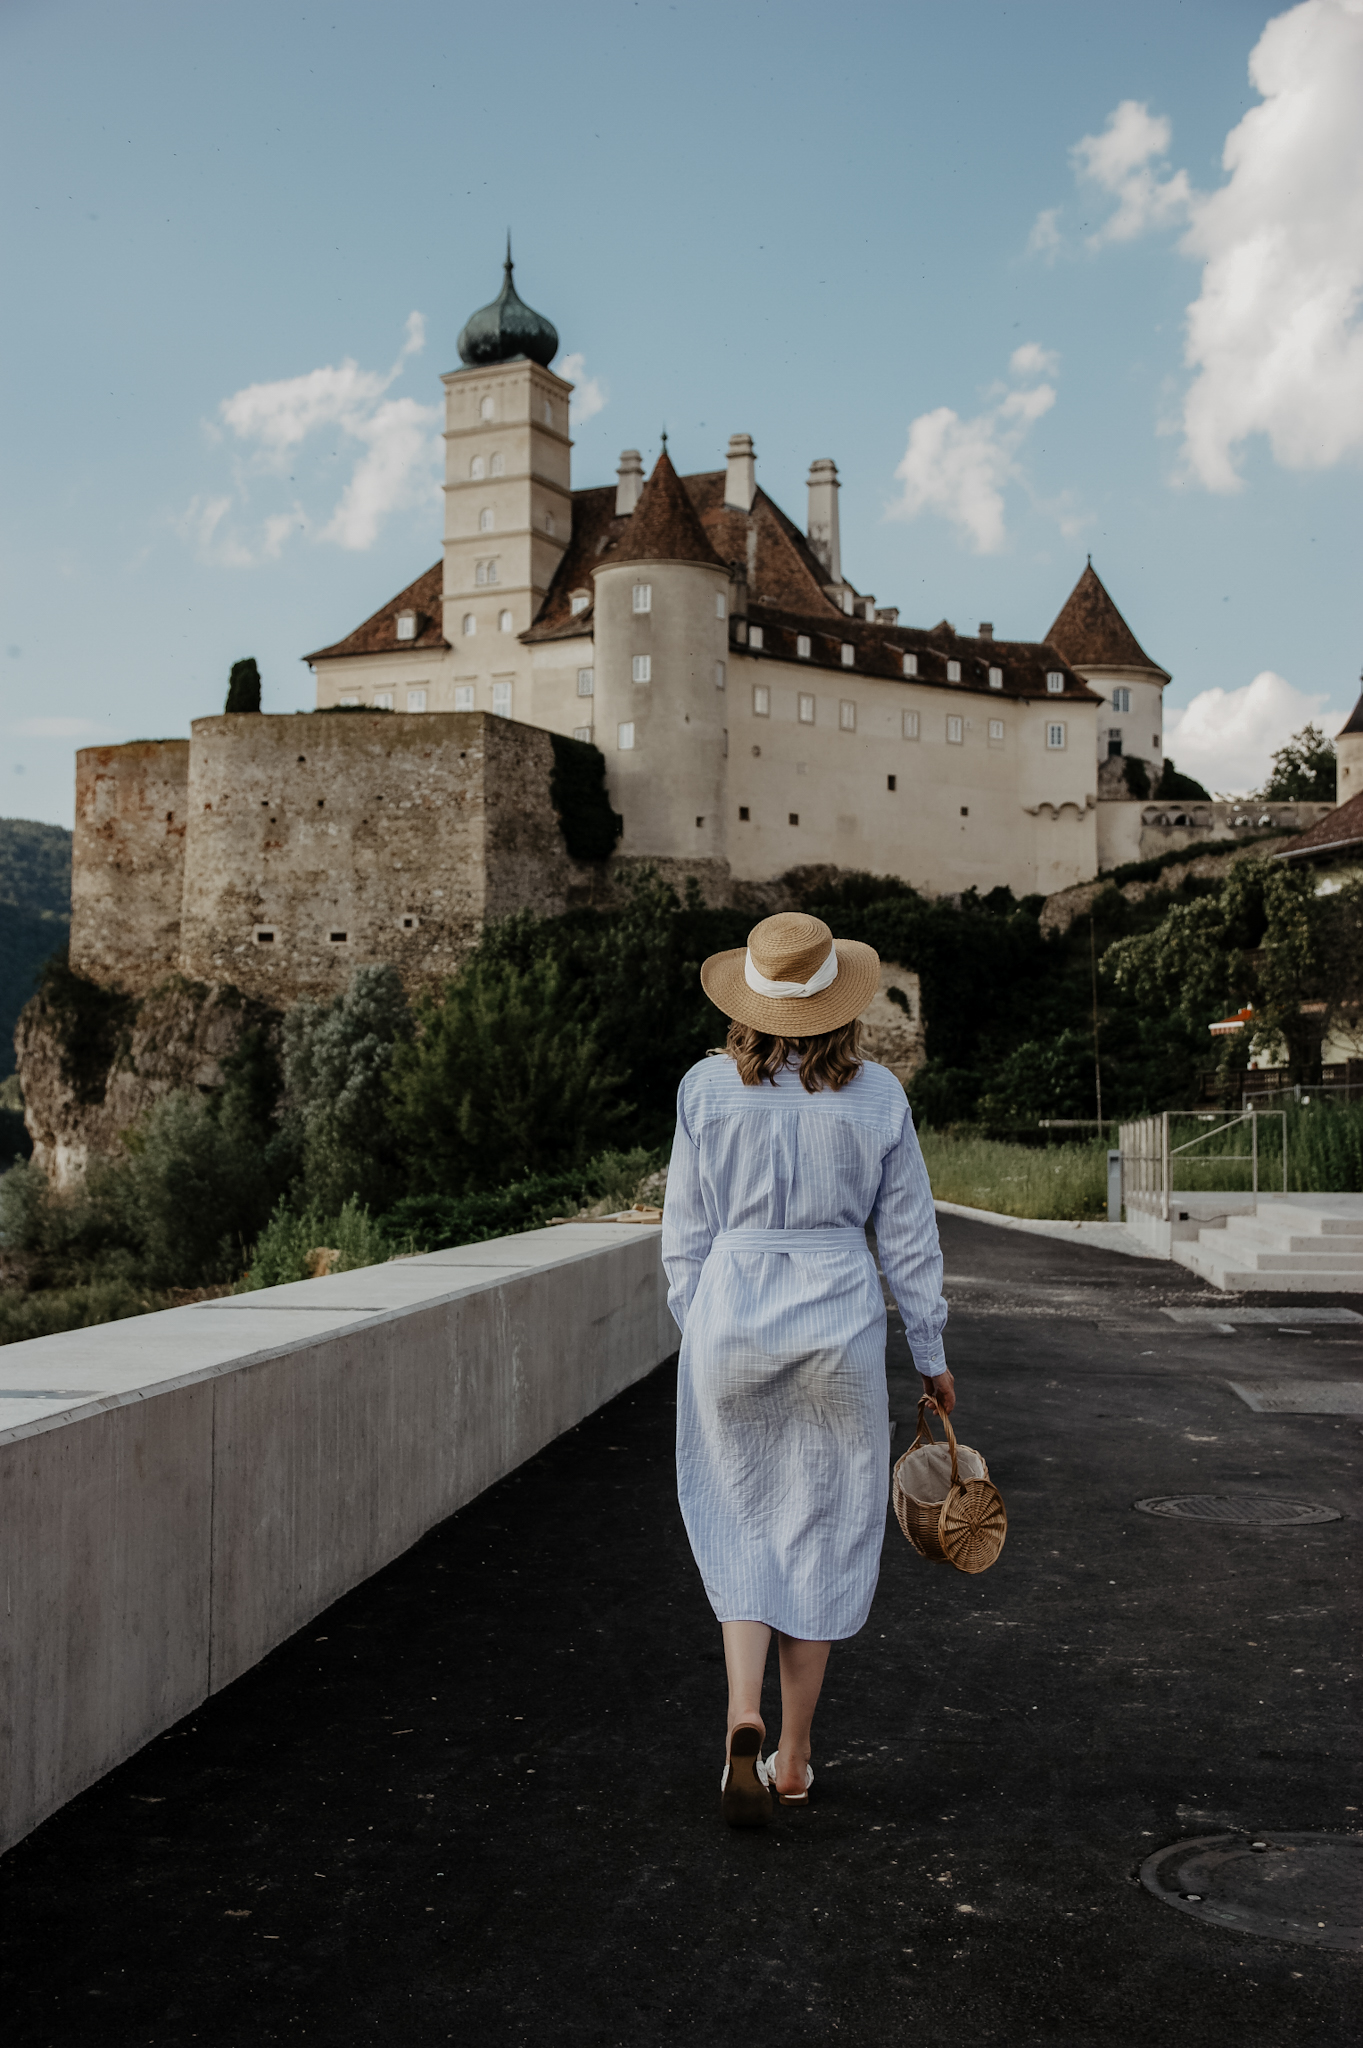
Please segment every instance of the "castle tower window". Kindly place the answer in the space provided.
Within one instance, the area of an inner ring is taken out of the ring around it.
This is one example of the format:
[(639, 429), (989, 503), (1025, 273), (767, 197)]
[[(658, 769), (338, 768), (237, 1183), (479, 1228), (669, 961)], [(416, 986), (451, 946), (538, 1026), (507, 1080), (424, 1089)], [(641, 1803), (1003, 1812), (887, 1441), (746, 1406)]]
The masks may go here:
[(495, 516), (493, 508), (485, 507), (480, 510), (479, 519), (479, 531), (484, 532), (492, 532), (495, 527)]
[(1109, 758), (1121, 758), (1122, 752), (1122, 728), (1109, 728), (1107, 734), (1107, 751)]
[(554, 515), (550, 512), (546, 512), (544, 519), (545, 532), (552, 537), (555, 533), (555, 526)]
[(425, 687), (408, 688), (406, 695), (406, 708), (408, 712), (413, 713), (425, 712), (427, 708), (427, 691)]
[(1066, 683), (1062, 672), (1048, 672), (1046, 676), (1046, 683), (1047, 691), (1052, 694), (1062, 694)]
[(798, 699), (798, 714), (799, 722), (809, 724), (815, 723), (816, 711), (816, 700), (814, 695), (802, 693)]
[(749, 626), (748, 645), (753, 651), (762, 651), (764, 646), (764, 632), (761, 626)]
[(553, 410), (551, 402), (546, 398), (543, 402), (543, 416), (545, 424), (552, 426), (554, 422), (553, 417)]
[(887, 776), (887, 790), (890, 792), (896, 792), (897, 784), (896, 776), (892, 774)]
[(1152, 747), (1155, 751), (1159, 750), (1161, 744), (1159, 734), (1152, 735)]
[(594, 694), (594, 667), (584, 667), (577, 670), (577, 694), (579, 698), (591, 698)]
[(753, 689), (753, 711), (755, 716), (766, 717), (770, 715), (770, 690), (768, 686), (762, 685), (756, 685)]
[(593, 730), (591, 725), (574, 727), (573, 737), (578, 740), (591, 743)]
[(715, 686), (717, 690), (725, 690), (727, 682), (727, 667), (725, 661), (721, 660), (715, 663)]
[(618, 724), (617, 733), (617, 746), (619, 751), (629, 751), (635, 749), (635, 726), (632, 721)]
[(841, 643), (841, 657), (842, 665), (850, 667), (854, 665), (855, 655), (855, 647), (850, 643)]
[(462, 632), (465, 637), (472, 637), (476, 635), (477, 625), (476, 614), (469, 613), (464, 615), (462, 621)]
[(485, 473), (485, 461), (482, 455), (474, 455), (471, 460), (469, 466), (469, 480), (483, 480)]
[(904, 676), (916, 676), (918, 672), (918, 656), (914, 653), (905, 653), (902, 662), (902, 668)]
[(1003, 719), (990, 719), (988, 729), (988, 737), (990, 745), (1001, 745), (1004, 739), (1005, 728)]
[(717, 618), (723, 620), (726, 616), (727, 608), (725, 595), (717, 592), (715, 602), (715, 614)]
[(856, 703), (851, 700), (842, 700), (840, 704), (839, 717), (839, 725), (841, 730), (848, 731), (856, 731)]
[(510, 719), (512, 715), (512, 684), (509, 680), (494, 681), (492, 687), (492, 709), (495, 716)]
[(392, 711), (394, 704), (394, 692), (390, 690), (375, 691), (373, 702), (375, 709), (380, 710)]
[(990, 666), (988, 673), (988, 681), (990, 689), (1001, 690), (1003, 686), (1003, 673), (1001, 668)]
[(511, 610), (503, 609), (499, 614), (499, 630), (503, 633), (510, 634), (514, 629), (514, 619)]
[(1064, 722), (1049, 722), (1046, 729), (1046, 745), (1048, 750), (1064, 750), (1066, 743), (1066, 726)]
[(1115, 713), (1129, 713), (1131, 709), (1131, 692), (1129, 688), (1119, 687), (1113, 689), (1112, 700), (1112, 706)]
[(636, 684), (647, 684), (651, 682), (651, 656), (647, 654), (635, 655), (632, 659), (632, 681)]
[(495, 404), (492, 395), (483, 396), (480, 405), (480, 416), (483, 421), (492, 421), (495, 416)]
[(651, 612), (652, 586), (646, 583), (638, 583), (633, 586), (632, 597), (632, 609), (635, 614), (645, 614)]
[(591, 592), (579, 589), (570, 593), (570, 611), (573, 616), (579, 615), (587, 610), (591, 602)]
[(475, 690), (473, 684), (456, 685), (454, 693), (454, 708), (456, 712), (472, 712), (475, 707)]
[(797, 636), (797, 658), (804, 659), (809, 659), (811, 655), (811, 641), (810, 636), (802, 634)]
[(907, 740), (918, 740), (920, 736), (920, 714), (916, 711), (905, 711), (902, 715), (902, 729), (903, 737)]
[(952, 682), (960, 682), (962, 673), (960, 661), (956, 660), (947, 660), (947, 681)]
[(408, 931), (417, 929), (419, 925), (419, 918), (413, 914), (404, 914), (400, 920), (400, 929)]
[(501, 477), (505, 472), (505, 462), (503, 454), (499, 452), (493, 454), (490, 461), (490, 476), (495, 477)]
[(256, 926), (254, 933), (255, 942), (260, 945), (270, 945), (276, 942), (276, 931), (274, 927)]
[(962, 744), (964, 735), (964, 719), (958, 715), (949, 715), (946, 720), (946, 739), (949, 744)]
[(359, 708), (360, 700), (356, 694), (340, 694), (337, 699), (338, 705), (342, 708)]
[(329, 942), (334, 945), (338, 944), (342, 945), (348, 943), (348, 933), (343, 930), (330, 930), (329, 935)]
[(799, 813), (790, 813), (788, 816), (788, 821), (791, 826), (798, 827), (799, 823)]
[(746, 806), (740, 806), (738, 815), (740, 821), (746, 822), (750, 821), (750, 807)]
[(417, 638), (418, 622), (416, 611), (408, 609), (396, 614), (396, 637), (398, 641), (413, 641)]

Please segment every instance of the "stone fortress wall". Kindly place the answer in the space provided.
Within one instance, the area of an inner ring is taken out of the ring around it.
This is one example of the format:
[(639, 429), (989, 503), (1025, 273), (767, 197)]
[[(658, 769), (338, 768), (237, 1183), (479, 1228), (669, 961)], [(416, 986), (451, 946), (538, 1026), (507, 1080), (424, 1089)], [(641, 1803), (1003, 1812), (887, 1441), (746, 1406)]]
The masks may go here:
[(71, 965), (88, 979), (143, 994), (178, 965), (188, 809), (190, 742), (173, 739), (85, 749), (77, 754), (75, 819), (72, 854)]

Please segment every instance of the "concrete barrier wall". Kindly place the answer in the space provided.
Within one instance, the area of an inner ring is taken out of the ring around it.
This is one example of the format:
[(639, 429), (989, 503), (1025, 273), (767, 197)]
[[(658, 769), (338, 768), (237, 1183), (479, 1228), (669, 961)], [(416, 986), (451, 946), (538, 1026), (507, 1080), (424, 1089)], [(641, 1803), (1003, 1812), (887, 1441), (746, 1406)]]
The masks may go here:
[(0, 1353), (0, 1528), (5, 1597), (0, 1615), (0, 1849), (13, 1844), (69, 1799), (419, 1539), (421, 1535), (673, 1353), (678, 1337), (666, 1307), (656, 1226), (593, 1224), (560, 1227), (5, 1347)]

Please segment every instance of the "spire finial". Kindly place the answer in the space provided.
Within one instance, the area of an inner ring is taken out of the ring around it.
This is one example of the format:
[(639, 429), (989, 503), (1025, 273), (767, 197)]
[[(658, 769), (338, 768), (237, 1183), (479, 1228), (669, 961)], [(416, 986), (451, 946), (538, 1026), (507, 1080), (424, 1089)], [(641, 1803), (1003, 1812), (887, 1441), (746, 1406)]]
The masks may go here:
[(505, 263), (504, 267), (509, 277), (513, 270), (513, 264), (510, 227), (507, 229), (507, 242)]
[(662, 452), (666, 454), (668, 440), (666, 428), (664, 427), (661, 434), (661, 442)]
[(1087, 555), (1087, 563), (1090, 568), (1092, 561), (1091, 551)]

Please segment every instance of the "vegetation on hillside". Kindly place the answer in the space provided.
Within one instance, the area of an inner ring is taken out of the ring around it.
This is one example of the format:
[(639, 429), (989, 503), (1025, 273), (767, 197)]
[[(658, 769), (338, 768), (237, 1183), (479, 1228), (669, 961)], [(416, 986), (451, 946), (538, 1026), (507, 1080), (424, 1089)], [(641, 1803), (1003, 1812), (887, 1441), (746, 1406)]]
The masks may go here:
[(1253, 794), (1261, 801), (1316, 801), (1334, 803), (1336, 799), (1337, 762), (1333, 743), (1315, 723), (1309, 723), (1272, 756), (1272, 771), (1263, 788)]
[[(65, 946), (69, 930), (72, 834), (64, 828), (29, 820), (0, 819), (0, 1080), (14, 1072), (14, 1028), (22, 1008), (33, 993), (44, 963)], [(0, 1110), (0, 1144), (6, 1145), (5, 1164), (15, 1148), (27, 1149), (19, 1126), (13, 1125), (11, 1115)]]

